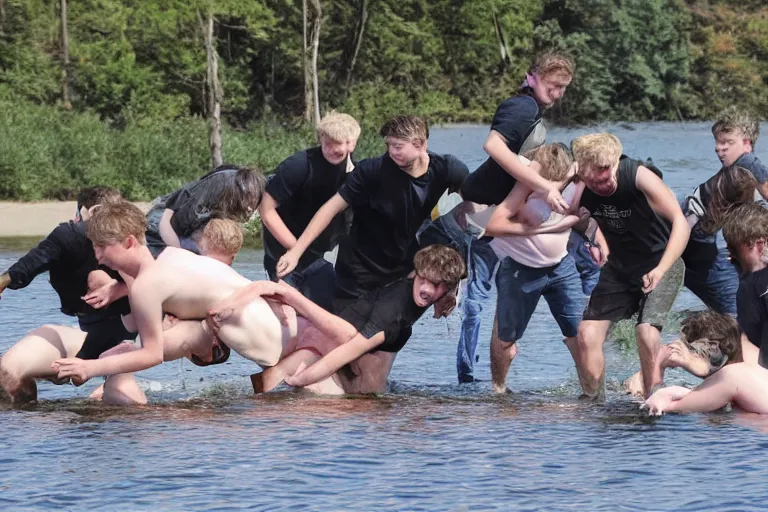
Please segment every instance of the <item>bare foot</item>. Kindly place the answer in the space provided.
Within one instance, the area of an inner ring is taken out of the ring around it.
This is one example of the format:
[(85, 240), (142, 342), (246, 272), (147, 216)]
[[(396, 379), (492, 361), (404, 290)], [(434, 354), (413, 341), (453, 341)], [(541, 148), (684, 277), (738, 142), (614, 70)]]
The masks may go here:
[(493, 390), (494, 392), (498, 394), (503, 394), (507, 392), (508, 390), (505, 384), (498, 384), (494, 383), (492, 384)]
[(624, 382), (624, 386), (627, 393), (639, 398), (644, 398), (644, 388), (642, 376), (642, 373), (638, 371), (628, 379)]

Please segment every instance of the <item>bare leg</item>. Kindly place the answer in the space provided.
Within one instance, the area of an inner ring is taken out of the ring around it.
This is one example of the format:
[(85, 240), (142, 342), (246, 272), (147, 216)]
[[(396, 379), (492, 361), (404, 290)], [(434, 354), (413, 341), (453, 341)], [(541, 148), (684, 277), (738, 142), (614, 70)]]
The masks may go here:
[(388, 377), (396, 357), (396, 353), (377, 351), (363, 356), (337, 372), (334, 377), (343, 388), (345, 393), (378, 393), (386, 391), (388, 386)]
[(636, 326), (636, 334), (638, 353), (640, 359), (641, 371), (643, 377), (644, 397), (649, 396), (653, 388), (663, 382), (663, 374), (659, 366), (654, 364), (661, 348), (660, 341), (660, 331), (651, 325), (646, 323)]
[[(103, 392), (101, 398), (104, 403), (118, 405), (126, 405), (147, 404), (146, 396), (137, 384), (133, 374), (118, 374), (120, 375), (108, 376), (103, 387)], [(123, 343), (103, 353), (100, 358), (106, 357), (139, 349), (135, 345), (127, 343)]]
[(4, 354), (0, 361), (0, 385), (14, 402), (24, 402), (36, 400), (37, 390), (35, 379), (40, 378), (56, 378), (56, 372), (51, 368), (51, 364), (58, 359), (68, 357), (74, 357), (82, 346), (86, 333), (75, 328), (55, 325), (45, 325), (31, 331)]
[[(654, 358), (653, 364), (652, 373), (658, 380), (659, 384), (663, 384), (664, 375), (670, 353), (669, 345), (663, 345), (659, 350)], [(625, 388), (629, 394), (639, 397), (645, 398), (645, 389), (642, 371), (638, 371), (628, 379), (624, 384)]]
[(300, 349), (281, 360), (277, 365), (265, 369), (261, 372), (257, 373), (251, 375), (251, 381), (254, 389), (254, 393), (262, 393), (270, 391), (276, 387), (282, 382), (286, 375), (292, 375), (302, 363), (309, 366), (319, 360), (320, 356), (314, 351), (306, 349)]
[(585, 320), (580, 323), (574, 351), (569, 345), (572, 353), (577, 353), (576, 361), (578, 373), (584, 396), (595, 399), (604, 399), (605, 393), (605, 364), (603, 346), (611, 321), (603, 320)]
[(500, 339), (498, 335), (498, 321), (495, 317), (490, 346), (490, 362), (493, 388), (496, 393), (503, 393), (507, 391), (506, 380), (510, 364), (517, 354), (518, 349), (515, 340), (507, 342)]

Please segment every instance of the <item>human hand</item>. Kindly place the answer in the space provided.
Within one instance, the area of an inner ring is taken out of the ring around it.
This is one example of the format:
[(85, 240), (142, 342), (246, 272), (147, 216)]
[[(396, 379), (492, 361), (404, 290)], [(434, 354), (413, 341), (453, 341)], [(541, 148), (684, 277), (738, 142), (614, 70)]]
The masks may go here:
[(562, 196), (560, 191), (557, 186), (553, 184), (548, 191), (546, 199), (547, 203), (552, 210), (553, 211), (560, 214), (565, 214), (569, 207), (568, 203), (565, 200)]
[(294, 248), (286, 252), (283, 256), (281, 256), (276, 265), (277, 276), (280, 278), (284, 277), (294, 270), (297, 267), (299, 259), (301, 255), (297, 255), (294, 251)]
[(434, 318), (438, 318), (445, 317), (449, 316), (455, 308), (457, 303), (456, 296), (454, 292), (447, 293), (437, 301), (434, 304)]
[(672, 395), (667, 390), (667, 388), (662, 388), (653, 393), (640, 407), (648, 410), (649, 414), (656, 416), (660, 416), (667, 410), (674, 400)]
[(89, 291), (86, 295), (80, 298), (92, 307), (96, 309), (102, 308), (112, 303), (118, 298), (116, 293), (119, 282), (113, 278), (110, 282), (96, 289)]
[(286, 375), (283, 380), (287, 384), (294, 387), (302, 387), (307, 385), (308, 383), (304, 381), (301, 377), (301, 373), (308, 367), (304, 362), (301, 362), (294, 373), (291, 375)]
[(706, 378), (710, 370), (709, 362), (702, 357), (692, 352), (688, 346), (680, 340), (676, 340), (669, 345), (670, 350), (670, 354), (667, 360), (667, 365), (670, 367), (682, 368), (695, 375), (701, 378)]
[(665, 273), (657, 266), (649, 272), (643, 276), (643, 284), (642, 291), (645, 293), (649, 293), (656, 288), (663, 277)]
[(57, 378), (62, 379), (71, 378), (73, 383), (77, 385), (80, 385), (92, 377), (89, 372), (89, 368), (92, 361), (79, 359), (80, 358), (62, 358), (64, 359), (59, 359), (52, 363), (51, 368), (57, 372)]

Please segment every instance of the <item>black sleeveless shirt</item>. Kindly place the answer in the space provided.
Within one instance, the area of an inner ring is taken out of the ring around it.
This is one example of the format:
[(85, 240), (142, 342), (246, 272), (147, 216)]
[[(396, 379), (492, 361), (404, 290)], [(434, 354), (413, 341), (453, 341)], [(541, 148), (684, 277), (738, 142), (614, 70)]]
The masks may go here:
[(644, 163), (622, 155), (617, 172), (617, 190), (610, 196), (599, 196), (586, 187), (580, 204), (588, 209), (604, 234), (609, 246), (611, 263), (623, 269), (645, 273), (656, 266), (662, 257), (670, 236), (671, 223), (656, 214), (650, 206), (646, 197), (636, 186), (637, 168)]

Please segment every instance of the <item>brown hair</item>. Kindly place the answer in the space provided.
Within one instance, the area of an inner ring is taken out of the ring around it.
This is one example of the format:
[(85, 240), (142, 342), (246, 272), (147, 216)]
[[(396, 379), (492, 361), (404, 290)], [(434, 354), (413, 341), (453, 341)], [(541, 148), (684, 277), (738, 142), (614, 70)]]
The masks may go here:
[(711, 197), (707, 209), (707, 214), (700, 224), (700, 228), (704, 233), (713, 234), (722, 228), (729, 213), (738, 206), (753, 201), (757, 182), (754, 176), (746, 169), (735, 164), (719, 171), (711, 189)]
[(430, 245), (421, 249), (415, 254), (414, 261), (414, 267), (417, 275), (425, 279), (434, 283), (444, 283), (450, 288), (455, 288), (464, 276), (466, 271), (465, 263), (459, 252), (451, 247), (439, 245)]
[(316, 134), (319, 141), (323, 136), (337, 142), (344, 142), (349, 139), (357, 140), (361, 132), (360, 124), (351, 116), (347, 114), (331, 111), (322, 118), (316, 127)]
[(528, 151), (523, 155), (530, 160), (538, 162), (542, 167), (540, 175), (544, 178), (550, 181), (563, 181), (566, 177), (569, 170), (573, 162), (573, 158), (569, 150), (564, 144), (558, 143), (546, 144)]
[(609, 133), (596, 133), (582, 136), (577, 138), (572, 141), (571, 146), (573, 157), (579, 164), (579, 174), (583, 176), (589, 164), (602, 165), (617, 165), (623, 150), (620, 140), (614, 135)]
[(199, 248), (204, 255), (212, 254), (229, 255), (234, 256), (239, 252), (243, 244), (243, 230), (240, 224), (230, 219), (213, 218), (196, 235)]
[(751, 246), (760, 238), (764, 238), (768, 239), (768, 209), (756, 202), (750, 202), (732, 209), (727, 216), (723, 225), (723, 234), (728, 244), (734, 245), (735, 244), (744, 243)]
[(87, 235), (95, 246), (107, 246), (121, 243), (130, 236), (134, 236), (140, 243), (145, 244), (145, 233), (147, 225), (146, 216), (138, 207), (126, 201), (121, 201), (114, 203), (103, 204), (100, 208), (96, 209), (88, 222)]
[(538, 53), (530, 70), (532, 74), (534, 73), (542, 77), (553, 74), (565, 74), (570, 76), (574, 75), (576, 67), (572, 58), (562, 53), (548, 50)]
[(232, 219), (238, 222), (246, 222), (258, 208), (261, 202), (266, 185), (266, 180), (262, 173), (255, 167), (238, 167), (231, 185), (225, 188), (217, 204), (212, 213), (213, 217)]
[(712, 132), (715, 138), (723, 134), (735, 132), (744, 138), (749, 140), (754, 148), (759, 136), (759, 124), (757, 120), (747, 112), (736, 107), (729, 107), (720, 114), (712, 127)]
[(96, 186), (82, 189), (77, 196), (77, 209), (79, 210), (83, 207), (89, 210), (92, 206), (110, 203), (114, 203), (123, 199), (121, 193), (115, 188), (104, 186)]
[(695, 313), (686, 318), (681, 325), (681, 341), (690, 347), (693, 352), (705, 358), (710, 364), (711, 372), (718, 370), (727, 364), (743, 362), (743, 358), (741, 342), (741, 333), (738, 323), (733, 317), (715, 312), (710, 310)]
[(427, 141), (429, 137), (429, 128), (426, 120), (417, 116), (395, 116), (386, 122), (381, 128), (379, 133), (381, 137), (389, 137), (411, 141), (415, 139), (421, 140), (422, 143)]

